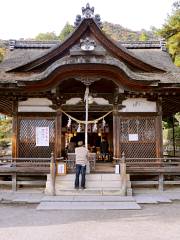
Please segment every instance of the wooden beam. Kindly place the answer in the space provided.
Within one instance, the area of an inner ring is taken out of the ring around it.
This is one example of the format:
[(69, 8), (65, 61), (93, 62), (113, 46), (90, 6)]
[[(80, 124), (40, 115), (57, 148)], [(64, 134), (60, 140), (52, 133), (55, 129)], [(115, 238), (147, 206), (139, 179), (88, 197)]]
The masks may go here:
[(165, 174), (161, 173), (159, 175), (159, 188), (158, 186), (159, 191), (163, 191), (164, 189), (164, 175)]
[(62, 143), (62, 138), (61, 140), (62, 134), (62, 113), (60, 109), (59, 110), (58, 108), (57, 113), (55, 124), (55, 137), (56, 135), (55, 140), (55, 157), (57, 158), (61, 157)]
[(16, 100), (14, 100), (13, 103), (12, 121), (12, 156), (13, 158), (17, 158), (18, 156), (18, 141), (19, 137), (18, 132), (18, 101)]
[(158, 101), (157, 102), (157, 108), (158, 116), (156, 118), (156, 126), (155, 124), (156, 128), (156, 157), (158, 158), (162, 158), (163, 156), (163, 144), (162, 129), (162, 104), (160, 100)]
[(16, 191), (17, 189), (17, 177), (16, 173), (13, 173), (12, 176), (12, 191)]

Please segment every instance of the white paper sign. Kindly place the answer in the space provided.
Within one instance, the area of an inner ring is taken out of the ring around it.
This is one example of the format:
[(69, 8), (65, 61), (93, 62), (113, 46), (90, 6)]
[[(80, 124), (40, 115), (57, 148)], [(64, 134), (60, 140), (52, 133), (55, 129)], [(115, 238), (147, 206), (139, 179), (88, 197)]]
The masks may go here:
[(36, 127), (36, 146), (49, 146), (49, 127)]
[(115, 174), (120, 174), (120, 168), (118, 164), (116, 164), (115, 167)]
[(60, 174), (64, 174), (65, 172), (65, 164), (63, 164), (59, 163), (57, 169), (57, 173)]
[(138, 134), (129, 134), (129, 141), (138, 141)]

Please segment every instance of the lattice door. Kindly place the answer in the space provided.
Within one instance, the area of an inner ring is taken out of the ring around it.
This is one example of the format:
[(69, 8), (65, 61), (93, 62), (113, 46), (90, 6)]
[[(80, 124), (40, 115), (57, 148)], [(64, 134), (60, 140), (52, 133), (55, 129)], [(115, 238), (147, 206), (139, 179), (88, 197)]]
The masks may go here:
[(129, 158), (151, 158), (156, 157), (156, 145), (155, 124), (155, 117), (138, 117), (136, 118), (124, 118), (120, 119), (120, 147), (121, 155), (123, 151), (124, 152), (126, 157)]
[[(19, 122), (19, 157), (30, 157), (34, 158), (38, 157), (45, 158), (50, 157), (52, 152), (54, 152), (55, 140), (55, 120), (53, 119), (20, 119)], [(49, 127), (49, 146), (36, 146), (36, 127)]]

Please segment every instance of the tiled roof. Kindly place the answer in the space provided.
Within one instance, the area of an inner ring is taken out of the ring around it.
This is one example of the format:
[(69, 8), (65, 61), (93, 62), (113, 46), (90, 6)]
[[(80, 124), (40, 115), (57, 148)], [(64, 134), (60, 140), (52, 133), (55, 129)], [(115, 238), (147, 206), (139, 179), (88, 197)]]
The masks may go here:
[[(5, 72), (16, 67), (30, 62), (46, 54), (56, 48), (61, 44), (59, 41), (33, 41), (27, 40), (29, 41), (19, 40), (17, 41), (11, 40), (10, 44), (10, 48), (7, 52), (6, 56), (4, 60), (0, 65), (0, 81), (12, 81), (12, 75), (15, 82), (16, 81), (21, 80), (18, 74), (9, 73)], [(179, 83), (180, 79), (179, 80), (180, 69), (175, 66), (172, 62), (171, 58), (167, 52), (162, 50), (162, 44), (158, 41), (148, 41), (144, 42), (138, 41), (134, 42), (130, 41), (124, 42), (117, 42), (116, 44), (120, 46), (131, 53), (138, 58), (148, 63), (158, 67), (165, 70), (168, 74), (162, 75), (164, 74), (158, 75), (152, 75), (157, 79), (163, 82), (169, 82), (171, 81), (175, 83)], [(140, 75), (137, 74), (136, 79), (147, 78), (148, 74)], [(129, 74), (127, 68), (123, 67), (129, 76), (134, 77), (130, 71)], [(31, 76), (35, 74), (31, 73), (25, 81), (31, 79)], [(56, 64), (55, 62), (52, 66), (52, 69)], [(40, 78), (46, 76), (42, 74)], [(52, 72), (51, 71), (50, 67), (48, 71)], [(151, 75), (150, 79), (154, 78)]]
[(47, 48), (47, 49), (58, 44), (60, 44), (60, 41), (55, 40), (49, 41), (45, 41), (29, 40), (9, 40), (9, 46), (11, 50), (21, 48), (31, 49), (38, 48)]

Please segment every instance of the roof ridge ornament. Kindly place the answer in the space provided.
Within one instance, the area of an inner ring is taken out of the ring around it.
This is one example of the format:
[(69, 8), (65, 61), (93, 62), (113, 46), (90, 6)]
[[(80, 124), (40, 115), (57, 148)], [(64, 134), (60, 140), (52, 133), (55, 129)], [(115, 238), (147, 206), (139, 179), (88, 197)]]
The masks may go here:
[(90, 9), (90, 5), (88, 2), (86, 5), (86, 8), (82, 7), (82, 13), (85, 19), (86, 18), (93, 18), (94, 16), (94, 7), (91, 7)]
[(99, 14), (94, 15), (94, 7), (90, 7), (90, 4), (88, 3), (87, 2), (86, 7), (82, 7), (82, 17), (81, 15), (77, 15), (76, 17), (75, 24), (74, 22), (75, 27), (78, 27), (83, 19), (94, 19), (94, 20), (99, 27), (102, 28), (102, 24), (101, 19)]

